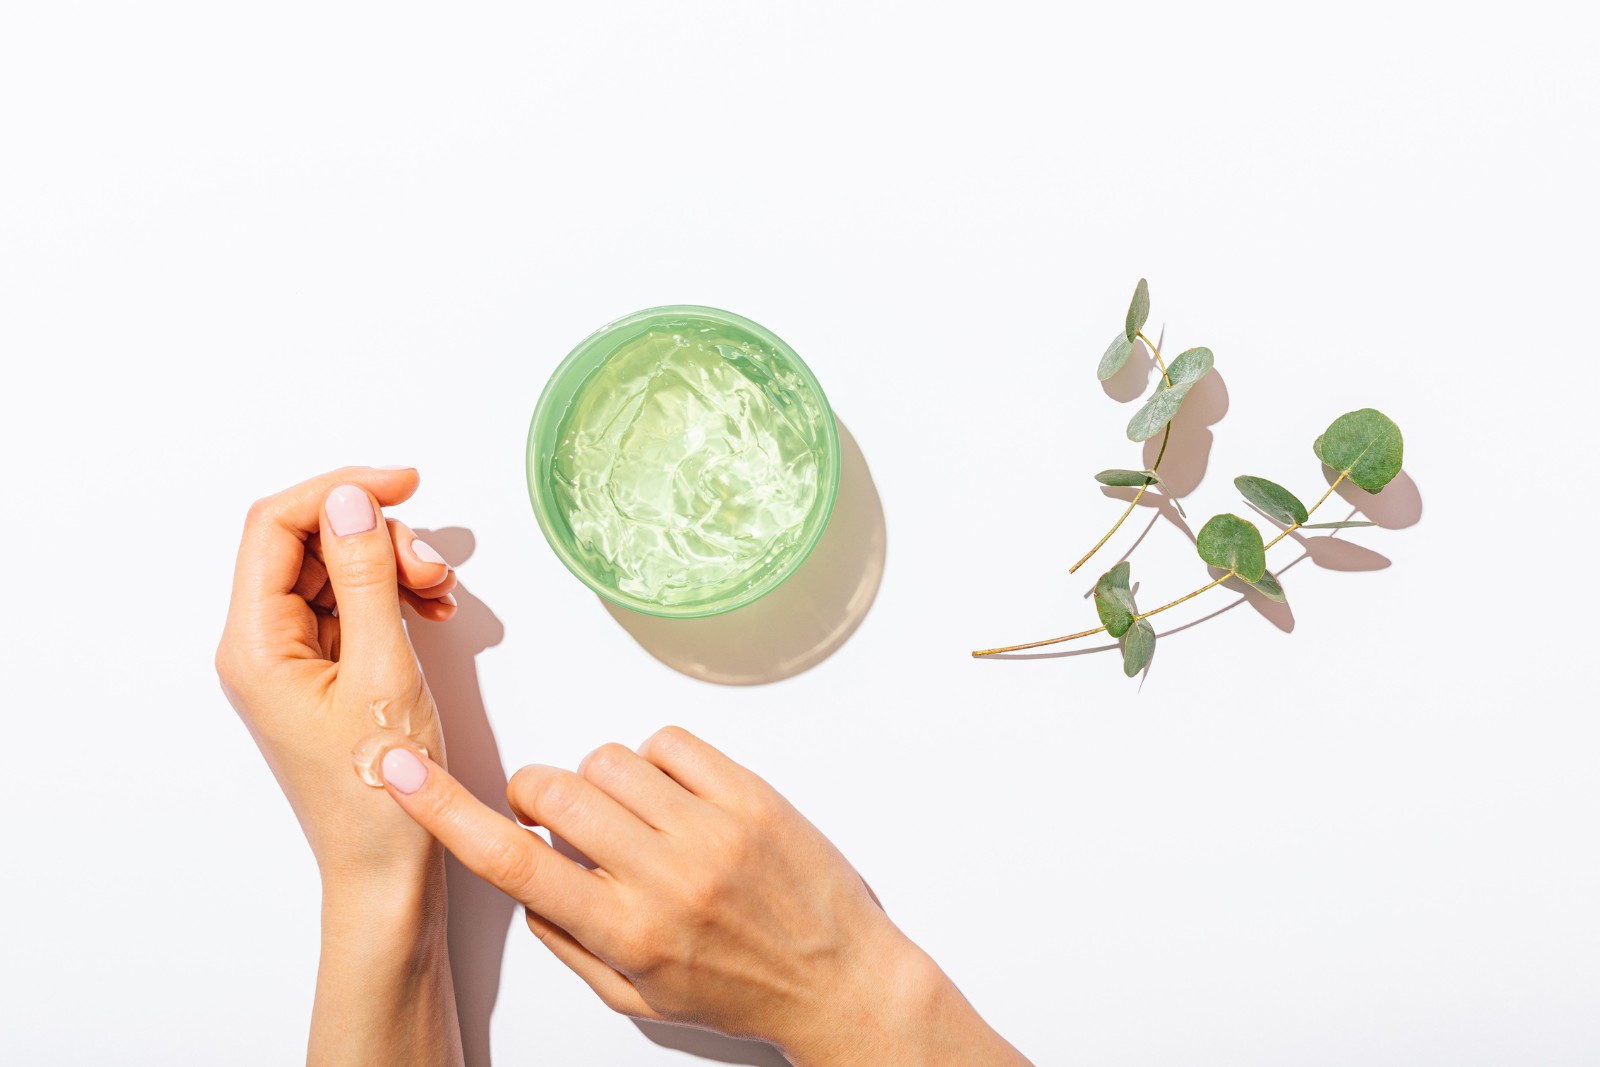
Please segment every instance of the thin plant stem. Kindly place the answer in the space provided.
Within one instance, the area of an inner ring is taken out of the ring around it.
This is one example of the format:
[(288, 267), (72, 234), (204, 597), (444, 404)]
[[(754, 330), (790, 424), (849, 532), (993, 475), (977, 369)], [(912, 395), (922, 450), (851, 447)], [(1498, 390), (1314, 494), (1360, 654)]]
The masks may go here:
[(974, 659), (997, 654), (1025, 650), (1073, 640), (1103, 632), (1107, 629), (1104, 625), (1093, 629), (1050, 639), (1016, 645), (971, 652)]
[[(1345, 471), (1340, 473), (1332, 484), (1328, 488), (1322, 496), (1308, 509), (1307, 514), (1308, 519), (1328, 498), (1347, 476), (1349, 472)], [(1295, 530), (1299, 528), (1304, 524), (1297, 522), (1287, 527), (1264, 546), (1269, 549), (1281, 541)]]
[(1146, 618), (1165, 611), (1199, 595), (1235, 576), (1237, 571), (1231, 570), (1215, 580), (1181, 597), (1162, 606), (1134, 616), (1135, 621)]
[[(973, 652), (972, 656), (976, 658), (1034, 648), (1074, 640), (1105, 631), (1106, 627), (1102, 626), (1097, 628), (1046, 640)], [(1134, 616), (1135, 621), (1148, 618), (1179, 605), (1212, 589), (1236, 575), (1235, 569), (1230, 571), (1203, 586), (1179, 598), (1152, 610)], [(1340, 474), (1321, 497), (1307, 511), (1308, 519), (1328, 498), (1347, 476), (1349, 471)], [(1282, 531), (1271, 541), (1265, 544), (1264, 549), (1270, 549), (1303, 524), (1295, 523)]]
[[(1075, 573), (1105, 545), (1130, 516), (1152, 483), (1148, 480), (1138, 491), (1125, 510), (1111, 528), (1075, 563), (1069, 569), (1069, 574)], [(1140, 331), (1136, 336), (1148, 346), (1160, 369), (1163, 380), (1170, 389), (1172, 383), (1165, 364), (1156, 345)], [(1165, 426), (1157, 457), (1150, 470), (1158, 472), (1170, 439), (1171, 424), (1170, 420)]]

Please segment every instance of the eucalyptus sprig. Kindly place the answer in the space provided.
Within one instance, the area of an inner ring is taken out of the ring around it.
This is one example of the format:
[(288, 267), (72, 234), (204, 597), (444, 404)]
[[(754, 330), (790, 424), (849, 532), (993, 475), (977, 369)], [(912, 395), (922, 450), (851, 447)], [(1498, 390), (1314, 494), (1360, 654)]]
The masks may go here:
[(1261, 477), (1246, 475), (1235, 478), (1235, 486), (1249, 503), (1284, 527), (1268, 542), (1254, 523), (1233, 514), (1216, 514), (1201, 527), (1196, 540), (1197, 553), (1208, 565), (1223, 572), (1219, 577), (1172, 601), (1145, 612), (1138, 612), (1130, 584), (1131, 565), (1124, 560), (1102, 575), (1095, 585), (1094, 600), (1101, 626), (1056, 638), (972, 652), (975, 658), (1057, 644), (1105, 632), (1119, 640), (1125, 674), (1133, 678), (1150, 663), (1157, 639), (1148, 619), (1200, 595), (1236, 576), (1269, 598), (1282, 603), (1286, 596), (1277, 578), (1267, 571), (1266, 552), (1297, 530), (1372, 526), (1368, 521), (1309, 523), (1309, 519), (1346, 479), (1369, 493), (1378, 493), (1401, 471), (1404, 440), (1397, 424), (1373, 408), (1366, 408), (1341, 415), (1312, 443), (1313, 453), (1337, 476), (1309, 509), (1288, 489)]
[(1113, 526), (1068, 571), (1074, 573), (1099, 551), (1123, 524), (1152, 485), (1160, 486), (1183, 517), (1183, 507), (1169, 486), (1160, 478), (1159, 469), (1171, 437), (1171, 423), (1192, 387), (1214, 368), (1213, 354), (1208, 348), (1198, 347), (1184, 351), (1168, 365), (1163, 360), (1158, 346), (1142, 333), (1142, 327), (1148, 320), (1150, 305), (1148, 283), (1143, 277), (1138, 282), (1125, 319), (1124, 330), (1111, 343), (1102, 355), (1096, 375), (1102, 381), (1108, 380), (1124, 367), (1131, 356), (1134, 340), (1144, 341), (1161, 372), (1161, 378), (1151, 395), (1131, 420), (1126, 431), (1129, 440), (1141, 444), (1161, 432), (1162, 438), (1155, 460), (1147, 470), (1112, 468), (1099, 472), (1094, 478), (1103, 485), (1117, 487), (1137, 487), (1138, 491)]

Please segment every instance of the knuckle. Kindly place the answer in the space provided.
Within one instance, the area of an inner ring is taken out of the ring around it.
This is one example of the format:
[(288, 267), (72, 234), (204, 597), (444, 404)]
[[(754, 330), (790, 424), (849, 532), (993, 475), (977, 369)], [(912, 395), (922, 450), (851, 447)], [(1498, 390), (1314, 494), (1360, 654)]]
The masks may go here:
[(531, 793), (535, 811), (542, 817), (557, 821), (564, 815), (572, 811), (578, 802), (579, 790), (574, 787), (578, 776), (563, 773), (546, 776), (535, 784)]
[(264, 497), (256, 500), (248, 507), (246, 514), (246, 524), (251, 527), (258, 526), (270, 520), (275, 516), (276, 502), (274, 497)]
[(596, 749), (586, 757), (581, 767), (581, 775), (596, 784), (613, 780), (619, 775), (632, 753), (620, 744), (608, 743)]
[(373, 554), (355, 554), (342, 559), (335, 565), (330, 567), (330, 573), (336, 580), (336, 586), (348, 589), (365, 589), (395, 584), (393, 558)]
[(656, 731), (641, 747), (641, 754), (653, 753), (666, 755), (682, 747), (689, 737), (687, 731), (675, 725), (668, 725)]
[(620, 970), (633, 975), (647, 975), (658, 970), (670, 961), (671, 953), (667, 937), (655, 925), (645, 922), (636, 922), (623, 929), (617, 936), (610, 953), (615, 960)]
[(581, 778), (569, 772), (554, 772), (544, 767), (525, 767), (514, 774), (508, 786), (508, 796), (516, 806), (543, 825), (559, 820), (577, 804)]
[(742, 817), (742, 828), (747, 829), (753, 828), (762, 829), (768, 828), (776, 822), (780, 815), (780, 806), (775, 797), (764, 790), (755, 789), (745, 791), (738, 801), (738, 809)]
[[(497, 838), (488, 845), (485, 854), (486, 873), (492, 881), (513, 896), (520, 896), (525, 889), (534, 883), (538, 862), (528, 842), (520, 841), (513, 838)], [(537, 935), (540, 931), (534, 927), (534, 931)], [(542, 941), (547, 934), (540, 935)]]

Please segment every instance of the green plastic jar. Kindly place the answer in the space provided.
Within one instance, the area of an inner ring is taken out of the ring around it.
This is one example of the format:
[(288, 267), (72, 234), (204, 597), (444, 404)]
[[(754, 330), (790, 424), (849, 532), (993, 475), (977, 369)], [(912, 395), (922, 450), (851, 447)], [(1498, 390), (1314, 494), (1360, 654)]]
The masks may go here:
[(529, 432), (526, 460), (530, 497), (540, 528), (563, 564), (599, 595), (629, 609), (655, 616), (689, 618), (730, 612), (767, 594), (793, 574), (817, 545), (832, 513), (839, 477), (839, 434), (826, 396), (805, 362), (779, 337), (751, 320), (714, 308), (684, 305), (647, 309), (616, 320), (587, 337), (558, 367), (538, 399)]

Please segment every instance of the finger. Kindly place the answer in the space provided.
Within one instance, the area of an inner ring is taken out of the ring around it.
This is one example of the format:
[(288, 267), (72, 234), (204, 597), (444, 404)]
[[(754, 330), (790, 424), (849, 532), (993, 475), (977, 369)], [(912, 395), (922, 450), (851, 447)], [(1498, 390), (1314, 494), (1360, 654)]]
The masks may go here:
[(457, 575), (451, 570), (445, 580), (431, 587), (415, 588), (408, 590), (425, 599), (438, 599), (452, 592), (456, 588), (458, 581)]
[(393, 546), (376, 498), (361, 486), (349, 483), (334, 487), (325, 498), (320, 536), (323, 558), (334, 594), (341, 624), (342, 661), (341, 678), (355, 677), (358, 684), (391, 685), (397, 669), (409, 668), (414, 658), (402, 625)]
[(299, 578), (308, 536), (318, 529), (326, 496), (336, 485), (355, 484), (371, 492), (383, 507), (403, 502), (415, 492), (419, 479), (416, 469), (381, 469), (366, 467), (348, 467), (318, 476), (271, 497), (264, 498), (250, 508), (240, 546), (233, 589), (235, 606), (247, 606), (271, 597), (291, 592)]
[(576, 773), (552, 767), (533, 764), (515, 772), (507, 786), (507, 797), (513, 811), (524, 823), (549, 828), (605, 870), (615, 873), (636, 870), (650, 862), (661, 846), (649, 826), (607, 794)]
[[(403, 587), (421, 592), (444, 584), (453, 574), (445, 558), (424, 541), (418, 539), (412, 530), (403, 523), (391, 518), (387, 520), (391, 540), (394, 544), (399, 583)], [(448, 587), (439, 593), (449, 592)]]
[(579, 764), (578, 773), (652, 827), (661, 830), (684, 826), (692, 820), (695, 808), (704, 808), (704, 803), (650, 762), (621, 744), (609, 743), (591, 753)]
[(538, 916), (531, 910), (525, 910), (525, 918), (529, 929), (558, 959), (588, 984), (606, 1006), (619, 1013), (638, 1018), (659, 1020), (663, 1017), (648, 1006), (630, 980), (590, 952), (567, 932)]
[(380, 764), (387, 791), (406, 813), (450, 850), (465, 867), (517, 900), (569, 930), (584, 931), (591, 924), (605, 921), (612, 909), (609, 886), (600, 878), (557, 853), (550, 845), (483, 804), (437, 764), (404, 747), (389, 749)]
[(328, 586), (327, 571), (323, 563), (308, 550), (303, 559), (299, 576), (290, 592), (308, 603), (325, 609), (332, 606), (332, 593)]
[(424, 596), (412, 590), (401, 588), (400, 593), (402, 599), (422, 618), (432, 622), (441, 622), (453, 617), (457, 610), (457, 599), (452, 595), (447, 593), (435, 599)]
[(761, 779), (707, 743), (681, 727), (669, 726), (656, 732), (640, 747), (639, 754), (696, 796), (723, 807), (735, 805), (755, 784), (766, 785)]
[[(445, 575), (442, 581), (438, 577), (441, 567), (427, 557), (433, 550), (421, 542), (417, 542), (413, 533), (403, 523), (391, 518), (386, 520), (390, 530), (391, 541), (394, 542), (398, 583), (401, 588), (410, 588), (429, 597), (436, 597), (452, 590), (457, 581), (454, 570), (445, 563), (442, 568)], [(323, 562), (319, 533), (311, 533), (305, 541), (305, 554), (308, 566), (314, 559), (320, 566)], [(419, 549), (413, 549), (413, 543), (424, 545)], [(310, 596), (305, 599), (318, 606)], [(296, 586), (296, 595), (303, 595)], [(331, 597), (330, 592), (322, 594)], [(320, 573), (325, 574), (325, 566)]]

